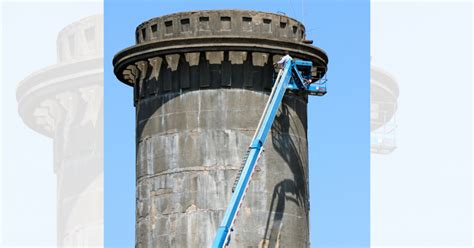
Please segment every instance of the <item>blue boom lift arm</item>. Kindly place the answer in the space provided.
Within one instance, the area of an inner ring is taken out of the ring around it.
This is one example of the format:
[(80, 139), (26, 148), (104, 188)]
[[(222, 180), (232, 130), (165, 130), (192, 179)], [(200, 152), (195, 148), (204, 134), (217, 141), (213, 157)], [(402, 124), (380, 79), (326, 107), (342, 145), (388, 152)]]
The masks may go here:
[(247, 190), (258, 160), (262, 152), (265, 141), (270, 130), (278, 109), (281, 103), (286, 90), (290, 90), (300, 92), (304, 92), (307, 94), (321, 96), (326, 93), (326, 89), (325, 82), (317, 82), (313, 84), (307, 83), (312, 78), (311, 73), (312, 65), (311, 61), (294, 60), (290, 59), (284, 65), (283, 69), (280, 70), (276, 79), (262, 116), (243, 162), (243, 166), (233, 188), (233, 193), (229, 204), (227, 208), (223, 219), (218, 229), (213, 243), (211, 248), (222, 248), (226, 246), (230, 243), (230, 236), (232, 228)]

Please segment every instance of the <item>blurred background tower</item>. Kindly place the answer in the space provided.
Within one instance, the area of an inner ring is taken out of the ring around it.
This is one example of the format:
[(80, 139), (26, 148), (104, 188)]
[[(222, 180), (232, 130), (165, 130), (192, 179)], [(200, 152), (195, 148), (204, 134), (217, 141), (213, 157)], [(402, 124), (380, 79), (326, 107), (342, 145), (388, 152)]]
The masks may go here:
[[(136, 247), (209, 247), (231, 196), (231, 189), (250, 141), (256, 128), (276, 76), (273, 65), (287, 50), (293, 58), (313, 61), (313, 75), (320, 78), (325, 74), (328, 59), (325, 53), (307, 41), (303, 24), (284, 15), (252, 11), (229, 10), (178, 13), (151, 19), (139, 25), (136, 30), (136, 44), (119, 52), (114, 59), (114, 72), (118, 79), (134, 88), (134, 102), (136, 109), (136, 159), (137, 175)], [(309, 247), (308, 197), (307, 97), (288, 93), (285, 97), (276, 118), (234, 229), (231, 247)]]
[(103, 96), (103, 16), (97, 15), (84, 18), (64, 28), (59, 34), (57, 40), (58, 63), (31, 74), (19, 84), (17, 90), (18, 112), (26, 125), (37, 132), (53, 139), (54, 149), (54, 171), (57, 176), (57, 243), (58, 247), (103, 247)]
[(378, 154), (388, 154), (392, 152), (396, 149), (396, 129), (397, 125), (396, 120), (396, 113), (398, 106), (398, 101), (399, 91), (398, 84), (391, 75), (379, 68), (371, 66), (371, 85), (370, 83), (371, 91), (371, 152)]

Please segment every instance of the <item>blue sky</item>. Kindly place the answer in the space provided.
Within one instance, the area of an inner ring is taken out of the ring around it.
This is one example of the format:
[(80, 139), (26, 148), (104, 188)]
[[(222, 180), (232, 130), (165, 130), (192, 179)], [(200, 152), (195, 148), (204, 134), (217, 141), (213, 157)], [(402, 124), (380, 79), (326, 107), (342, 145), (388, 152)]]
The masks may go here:
[(303, 1), (299, 0), (283, 1), (249, 1), (185, 1), (181, 0), (169, 1), (117, 1), (105, 0), (105, 56), (104, 60), (105, 90), (105, 185), (105, 247), (133, 247), (135, 229), (135, 115), (132, 98), (132, 88), (121, 83), (113, 76), (112, 57), (119, 51), (134, 44), (134, 30), (138, 24), (153, 17), (180, 11), (207, 9), (247, 9), (274, 12), (283, 12), (299, 20), (304, 21), (309, 39), (314, 40), (314, 44), (326, 51), (329, 57), (328, 86), (328, 94), (323, 97), (310, 97), (308, 113), (310, 172), (310, 205), (311, 247), (369, 247), (370, 237), (370, 79), (370, 5), (368, 0), (360, 1)]

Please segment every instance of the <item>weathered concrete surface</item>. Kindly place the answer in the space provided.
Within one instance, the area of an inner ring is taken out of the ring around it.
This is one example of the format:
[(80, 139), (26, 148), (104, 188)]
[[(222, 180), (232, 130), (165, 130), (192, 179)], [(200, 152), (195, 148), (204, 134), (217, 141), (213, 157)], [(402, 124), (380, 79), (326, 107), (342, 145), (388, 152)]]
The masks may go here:
[[(245, 90), (202, 90), (178, 95), (172, 94), (154, 97), (141, 102), (138, 114), (137, 181), (137, 247), (209, 247), (220, 222), (231, 195), (231, 189), (243, 156), (250, 142), (267, 98), (266, 94)], [(298, 97), (286, 97), (265, 147), (265, 151), (254, 176), (235, 228), (232, 247), (256, 247), (266, 239), (283, 247), (304, 247), (308, 246), (307, 165), (306, 115), (306, 101)]]
[[(137, 45), (122, 51), (114, 58), (115, 73), (120, 80), (134, 87), (134, 102), (136, 107), (137, 135), (137, 208), (136, 247), (209, 247), (229, 201), (233, 184), (268, 97), (275, 75), (272, 63), (276, 62), (288, 48), (293, 57), (312, 60), (316, 68), (313, 75), (316, 79), (322, 77), (326, 71), (327, 57), (319, 48), (304, 44), (304, 25), (286, 16), (252, 11), (204, 11), (179, 13), (153, 19), (142, 24), (137, 29)], [(307, 96), (288, 93), (280, 108), (243, 205), (233, 233), (231, 247), (309, 247), (307, 168)]]

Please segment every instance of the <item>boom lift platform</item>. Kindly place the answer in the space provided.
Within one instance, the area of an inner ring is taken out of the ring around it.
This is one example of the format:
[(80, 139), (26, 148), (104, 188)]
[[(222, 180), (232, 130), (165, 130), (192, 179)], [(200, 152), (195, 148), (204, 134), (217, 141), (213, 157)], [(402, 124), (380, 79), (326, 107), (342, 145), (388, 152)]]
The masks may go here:
[(255, 170), (256, 164), (263, 150), (263, 146), (270, 130), (278, 109), (287, 90), (311, 95), (322, 96), (326, 94), (326, 87), (324, 79), (311, 84), (312, 77), (311, 73), (312, 69), (312, 61), (307, 61), (290, 59), (284, 65), (282, 69), (280, 69), (268, 100), (253, 138), (243, 161), (239, 176), (234, 183), (232, 196), (221, 223), (218, 229), (213, 243), (211, 248), (222, 248), (228, 246), (231, 239), (230, 237), (233, 225), (236, 219), (244, 197), (248, 188), (250, 180)]

